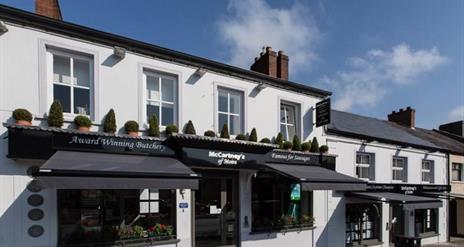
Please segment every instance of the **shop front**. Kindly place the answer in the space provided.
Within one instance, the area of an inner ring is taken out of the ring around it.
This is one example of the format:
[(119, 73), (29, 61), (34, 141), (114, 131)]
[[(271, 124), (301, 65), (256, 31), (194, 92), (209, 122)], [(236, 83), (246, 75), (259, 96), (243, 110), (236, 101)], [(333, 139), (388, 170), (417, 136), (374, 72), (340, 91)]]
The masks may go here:
[[(365, 191), (366, 182), (335, 172), (335, 156), (278, 150), (275, 145), (178, 134), (163, 140), (154, 138), (119, 136), (98, 133), (36, 127), (24, 127), (12, 125), (8, 128), (8, 157), (19, 162), (26, 160), (39, 160), (40, 165), (31, 166), (28, 171), (31, 178), (28, 188), (31, 193), (29, 217), (33, 222), (28, 229), (30, 237), (39, 237), (46, 231), (56, 231), (57, 246), (153, 246), (157, 245), (209, 247), (230, 246), (281, 246), (284, 241), (293, 246), (306, 246), (317, 243), (316, 221), (324, 215), (315, 202), (323, 199), (315, 191)], [(57, 212), (44, 212), (40, 207), (40, 200), (56, 200)], [(42, 226), (41, 221), (45, 217), (56, 217), (56, 224)], [(51, 196), (47, 198), (40, 197), (40, 191), (50, 191)]]
[(351, 192), (347, 193), (351, 203), (346, 204), (346, 211), (347, 235), (346, 242), (347, 246), (364, 245), (374, 245), (383, 246), (387, 243), (391, 243), (398, 247), (407, 243), (422, 244), (439, 242), (446, 239), (446, 228), (446, 220), (440, 219), (445, 214), (444, 210), (447, 200), (435, 195), (445, 193), (451, 189), (446, 185), (425, 185), (403, 184), (368, 184), (367, 191), (359, 192)]

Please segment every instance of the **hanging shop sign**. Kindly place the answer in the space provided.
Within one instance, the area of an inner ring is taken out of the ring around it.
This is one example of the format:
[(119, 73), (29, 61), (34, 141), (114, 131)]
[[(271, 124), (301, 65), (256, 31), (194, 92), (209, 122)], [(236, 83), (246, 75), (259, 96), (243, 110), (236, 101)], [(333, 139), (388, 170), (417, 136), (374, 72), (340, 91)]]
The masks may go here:
[(371, 183), (367, 185), (367, 191), (376, 192), (388, 192), (406, 194), (415, 194), (427, 192), (443, 192), (450, 191), (451, 187), (448, 185), (434, 185), (412, 184), (383, 184)]
[(329, 124), (331, 120), (331, 102), (330, 98), (325, 99), (317, 103), (316, 104), (316, 127), (318, 127)]

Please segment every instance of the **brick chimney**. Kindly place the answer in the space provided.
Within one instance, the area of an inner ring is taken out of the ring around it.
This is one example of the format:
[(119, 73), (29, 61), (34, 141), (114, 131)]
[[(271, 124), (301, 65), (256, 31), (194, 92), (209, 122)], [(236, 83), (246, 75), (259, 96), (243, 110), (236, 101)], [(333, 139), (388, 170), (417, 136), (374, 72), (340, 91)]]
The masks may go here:
[(267, 46), (264, 51), (260, 53), (260, 57), (255, 57), (255, 62), (251, 65), (250, 69), (257, 72), (261, 73), (266, 74), (273, 77), (277, 77), (277, 55), (275, 51), (272, 51), (272, 47)]
[(58, 0), (35, 0), (35, 10), (36, 14), (40, 15), (59, 20), (62, 20), (61, 10), (60, 9)]
[(392, 113), (388, 115), (388, 121), (397, 123), (398, 124), (411, 128), (415, 128), (415, 110), (410, 107), (408, 107), (405, 109), (401, 108), (398, 112), (394, 111), (392, 111)]
[(284, 80), (288, 81), (289, 75), (289, 57), (286, 55), (284, 53), (281, 49), (278, 53), (277, 62), (277, 77), (283, 80)]
[(462, 120), (460, 121), (458, 121), (440, 125), (439, 128), (439, 130), (443, 131), (456, 135), (464, 137), (464, 121)]

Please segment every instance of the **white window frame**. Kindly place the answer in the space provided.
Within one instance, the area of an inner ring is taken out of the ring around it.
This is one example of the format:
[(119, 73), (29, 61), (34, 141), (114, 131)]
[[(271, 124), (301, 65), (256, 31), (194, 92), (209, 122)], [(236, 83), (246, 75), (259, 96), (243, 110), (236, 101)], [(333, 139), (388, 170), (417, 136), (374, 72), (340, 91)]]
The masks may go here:
[[(143, 96), (143, 106), (142, 113), (143, 123), (148, 124), (147, 109), (148, 102), (155, 102), (159, 103), (159, 117), (158, 121), (161, 130), (164, 130), (166, 126), (162, 124), (162, 104), (169, 104), (174, 106), (173, 117), (173, 124), (178, 126), (178, 113), (179, 103), (178, 99), (179, 91), (179, 84), (177, 76), (158, 72), (147, 69), (144, 69), (142, 73), (143, 86), (142, 90)], [(158, 85), (160, 98), (158, 99), (160, 100), (148, 99), (147, 94), (147, 75), (157, 77), (159, 78)], [(162, 97), (162, 84), (161, 82), (163, 78), (173, 80), (174, 88), (174, 102), (164, 101)]]
[[(432, 176), (433, 174), (432, 169), (434, 169), (433, 166), (433, 162), (432, 160), (428, 160), (424, 159), (422, 160), (421, 169), (421, 182), (424, 183), (432, 183), (433, 179)], [(424, 173), (429, 173), (429, 180), (424, 180)], [(425, 169), (424, 167), (424, 163), (428, 163), (430, 165), (429, 169)]]
[[(47, 102), (48, 108), (54, 100), (54, 85), (58, 85), (70, 87), (70, 108), (71, 112), (63, 112), (64, 120), (71, 120), (80, 113), (74, 112), (74, 88), (80, 88), (89, 90), (89, 113), (87, 116), (95, 120), (95, 75), (94, 66), (95, 58), (92, 54), (80, 55), (81, 52), (77, 51), (73, 51), (63, 50), (58, 48), (54, 48), (46, 47), (47, 69)], [(69, 84), (54, 81), (54, 55), (66, 57), (70, 57), (70, 75), (71, 81)], [(89, 66), (89, 87), (81, 86), (77, 85), (73, 80), (74, 72), (74, 68), (73, 63), (74, 59), (83, 60), (88, 62)]]
[[(245, 118), (244, 120), (245, 114), (245, 92), (220, 85), (216, 87), (216, 91), (217, 91), (215, 98), (216, 104), (216, 116), (217, 128), (217, 132), (220, 133), (223, 126), (219, 126), (219, 114), (223, 114), (227, 115), (227, 123), (229, 130), (229, 132), (231, 136), (235, 136), (238, 134), (245, 134)], [(240, 108), (241, 113), (238, 113), (240, 114), (230, 112), (230, 96), (231, 92), (235, 92), (240, 94), (241, 96), (241, 110)], [(219, 109), (219, 93), (221, 90), (227, 92), (227, 112), (221, 111)], [(238, 116), (240, 119), (240, 124), (241, 132), (232, 134), (232, 132), (230, 122), (230, 116)]]
[[(461, 163), (452, 163), (451, 176), (452, 183), (453, 182), (463, 182), (463, 167), (464, 165)], [(453, 177), (454, 166), (460, 167), (459, 168), (459, 175), (458, 173), (459, 177), (458, 180), (454, 180)]]
[[(368, 153), (360, 152), (356, 152), (356, 161), (355, 159), (356, 166), (356, 170), (357, 170), (358, 167), (363, 168), (368, 168), (368, 177), (366, 178), (360, 177), (358, 174), (357, 177), (362, 180), (370, 181), (370, 170), (372, 165), (372, 161), (373, 155)], [(358, 158), (357, 160), (358, 155), (365, 156), (369, 157), (369, 164), (362, 163), (358, 163)], [(355, 172), (356, 175), (356, 171), (355, 170)]]
[[(405, 157), (397, 156), (393, 156), (392, 161), (392, 181), (397, 182), (405, 183), (404, 182), (403, 180), (399, 180), (395, 179), (394, 174), (396, 173), (393, 171), (402, 171), (403, 173), (404, 180), (408, 181), (407, 176), (408, 176), (405, 170), (407, 163), (407, 158)], [(395, 164), (395, 159), (399, 159), (403, 160), (403, 166), (401, 167), (394, 166)]]
[[(299, 109), (299, 105), (297, 104), (285, 101), (280, 101), (279, 110), (279, 132), (281, 132), (281, 126), (284, 125), (287, 130), (287, 136), (283, 136), (285, 140), (291, 141), (293, 137), (288, 136), (288, 127), (290, 126), (294, 126), (295, 128), (295, 135), (299, 136), (301, 140), (301, 137), (299, 129), (299, 115), (300, 117)], [(292, 124), (288, 123), (287, 115), (286, 112), (287, 112), (285, 107), (290, 107), (294, 109), (294, 122), (296, 123)], [(284, 114), (285, 122), (282, 122), (281, 109), (284, 105)]]

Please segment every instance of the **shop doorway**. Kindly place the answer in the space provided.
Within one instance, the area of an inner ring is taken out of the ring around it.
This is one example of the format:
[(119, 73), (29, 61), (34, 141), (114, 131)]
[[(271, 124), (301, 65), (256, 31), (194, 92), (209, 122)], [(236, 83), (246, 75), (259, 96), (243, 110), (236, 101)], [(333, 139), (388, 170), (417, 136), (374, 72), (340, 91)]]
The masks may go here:
[(393, 205), (391, 206), (390, 207), (390, 243), (394, 243), (395, 239), (396, 236), (400, 235), (404, 235), (404, 214), (403, 207), (400, 205)]
[(199, 189), (195, 191), (194, 199), (195, 203), (195, 209), (194, 230), (195, 234), (194, 247), (237, 247), (237, 229), (238, 223), (237, 200), (238, 196), (237, 173), (219, 173), (203, 172), (199, 171), (202, 177), (199, 182)]

